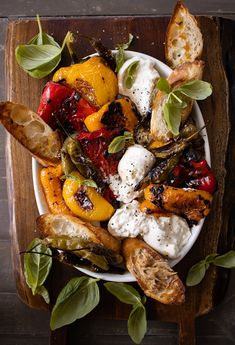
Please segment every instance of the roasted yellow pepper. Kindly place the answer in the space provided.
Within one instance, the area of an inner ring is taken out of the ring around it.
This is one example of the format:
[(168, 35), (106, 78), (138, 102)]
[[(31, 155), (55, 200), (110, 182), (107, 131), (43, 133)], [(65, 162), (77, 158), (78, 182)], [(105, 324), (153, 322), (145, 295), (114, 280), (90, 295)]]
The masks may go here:
[(133, 131), (134, 127), (137, 125), (138, 121), (134, 110), (134, 106), (129, 98), (122, 98), (106, 104), (98, 111), (88, 116), (84, 121), (87, 128), (90, 132), (92, 132), (104, 127), (106, 126), (102, 122), (102, 118), (108, 117), (107, 121), (113, 123), (115, 122), (115, 116), (121, 116), (117, 121), (121, 121), (124, 128), (129, 131)]
[(114, 100), (118, 92), (118, 87), (117, 78), (114, 72), (106, 65), (104, 61), (101, 57), (95, 56), (84, 62), (79, 64), (75, 64), (68, 67), (61, 68), (55, 73), (52, 80), (56, 82), (64, 80), (66, 84), (74, 88), (90, 103), (96, 107), (99, 108), (105, 104)]
[[(76, 171), (75, 171), (70, 174), (78, 177), (78, 180), (68, 179), (67, 178), (63, 186), (63, 197), (66, 204), (73, 213), (81, 218), (85, 220), (92, 221), (102, 221), (109, 220), (113, 213), (114, 213), (114, 209), (111, 204), (107, 201), (97, 192), (95, 188), (86, 186), (81, 186), (81, 181), (85, 178)], [(91, 208), (82, 207), (77, 198), (77, 193), (80, 191), (84, 192), (84, 199), (87, 205), (91, 204)]]
[(63, 174), (62, 168), (61, 164), (56, 167), (51, 167), (43, 168), (40, 172), (40, 178), (43, 189), (50, 212), (54, 214), (65, 214), (72, 215), (72, 213), (65, 203), (62, 196), (62, 192), (60, 176)]

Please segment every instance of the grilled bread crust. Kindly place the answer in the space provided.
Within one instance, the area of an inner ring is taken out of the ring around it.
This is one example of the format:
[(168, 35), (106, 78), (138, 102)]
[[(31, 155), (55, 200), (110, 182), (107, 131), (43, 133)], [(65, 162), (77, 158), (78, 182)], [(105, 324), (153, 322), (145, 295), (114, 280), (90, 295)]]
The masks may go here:
[(203, 49), (203, 41), (202, 34), (199, 27), (197, 22), (194, 16), (190, 14), (187, 8), (178, 0), (169, 24), (167, 30), (166, 35), (165, 54), (167, 62), (173, 69), (185, 62), (192, 62), (196, 60), (201, 58), (202, 53)]
[(19, 142), (44, 166), (52, 165), (56, 165), (60, 163), (60, 152), (62, 144), (59, 132), (52, 130), (40, 117), (40, 116), (29, 109), (24, 105), (11, 102), (0, 102), (0, 121), (7, 131)]
[(60, 236), (79, 237), (86, 242), (90, 242), (102, 245), (107, 248), (117, 253), (121, 252), (120, 251), (120, 241), (115, 238), (108, 233), (108, 231), (100, 227), (96, 227), (87, 222), (83, 221), (77, 217), (61, 214), (45, 214), (38, 217), (36, 221), (36, 225), (37, 229), (43, 237), (52, 236)]
[(177, 274), (171, 269), (166, 260), (163, 259), (160, 254), (159, 254), (140, 239), (133, 238), (129, 238), (124, 240), (122, 249), (124, 258), (125, 258), (127, 267), (132, 274), (136, 278), (137, 282), (146, 295), (164, 304), (182, 304), (185, 300), (185, 289), (183, 284)]

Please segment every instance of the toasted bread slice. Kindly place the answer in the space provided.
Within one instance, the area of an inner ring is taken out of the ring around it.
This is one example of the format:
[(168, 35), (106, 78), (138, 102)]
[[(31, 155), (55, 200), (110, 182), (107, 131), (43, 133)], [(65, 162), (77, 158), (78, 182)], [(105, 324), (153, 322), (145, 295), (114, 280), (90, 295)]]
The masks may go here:
[(171, 19), (167, 29), (166, 37), (165, 52), (166, 60), (170, 67), (174, 68), (186, 62), (192, 62), (201, 57), (203, 49), (203, 41), (202, 34), (199, 27), (197, 22), (194, 16), (190, 14), (187, 8), (179, 1), (178, 1)]
[(154, 250), (141, 240), (129, 238), (123, 241), (123, 255), (126, 261), (127, 268), (135, 277), (138, 283), (146, 295), (164, 304), (182, 304), (185, 299), (184, 291), (185, 292), (184, 287), (176, 272), (173, 271), (165, 260)]
[(96, 227), (87, 222), (85, 222), (76, 217), (67, 215), (57, 214), (45, 214), (38, 217), (36, 221), (37, 228), (41, 234), (45, 237), (50, 236), (67, 236), (72, 238), (75, 237), (81, 238), (85, 242), (89, 242), (95, 244), (99, 244), (119, 254), (120, 248), (120, 241), (113, 237), (104, 229), (100, 227)]
[[(162, 91), (158, 91), (153, 101), (152, 108), (152, 112), (150, 126), (150, 131), (152, 139), (163, 143), (163, 144), (168, 142), (173, 138), (173, 134), (169, 130), (165, 121), (163, 111), (168, 96)], [(193, 62), (187, 62), (175, 69), (170, 75), (167, 80), (172, 87), (177, 87), (181, 85), (186, 82), (193, 80), (198, 80), (202, 79), (202, 77), (204, 66), (204, 61), (195, 61)], [(182, 109), (181, 114), (181, 122), (184, 123), (187, 119), (192, 109), (193, 101), (188, 100), (186, 108)]]
[(52, 165), (57, 165), (60, 161), (60, 152), (62, 144), (61, 139), (58, 132), (52, 130), (40, 117), (40, 116), (29, 109), (25, 106), (20, 104), (9, 102), (0, 102), (0, 121), (7, 131), (27, 149), (31, 152), (31, 153), (39, 162), (45, 166)]

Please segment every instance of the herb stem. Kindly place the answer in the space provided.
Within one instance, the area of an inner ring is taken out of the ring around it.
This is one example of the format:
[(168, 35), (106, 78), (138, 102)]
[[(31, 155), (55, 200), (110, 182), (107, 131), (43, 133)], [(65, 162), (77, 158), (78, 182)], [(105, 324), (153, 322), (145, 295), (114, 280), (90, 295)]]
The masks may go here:
[(74, 53), (73, 45), (75, 41), (75, 34), (70, 31), (68, 31), (64, 39), (62, 46), (62, 51), (64, 48), (66, 44), (67, 49), (71, 58), (71, 64), (74, 64), (78, 62), (79, 60), (75, 52)]
[(42, 29), (40, 20), (40, 16), (37, 14), (36, 16), (39, 30), (39, 34), (41, 38), (41, 42), (42, 40)]
[(171, 92), (170, 95), (171, 95), (180, 103), (184, 102), (177, 96), (176, 95), (174, 92)]

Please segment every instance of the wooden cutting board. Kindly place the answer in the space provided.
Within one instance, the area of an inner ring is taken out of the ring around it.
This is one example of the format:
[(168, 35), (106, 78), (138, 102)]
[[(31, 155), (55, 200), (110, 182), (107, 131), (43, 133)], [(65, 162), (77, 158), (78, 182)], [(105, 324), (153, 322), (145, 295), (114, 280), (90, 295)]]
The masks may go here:
[[(194, 247), (176, 268), (183, 281), (190, 266), (210, 253), (218, 252), (222, 253), (231, 246), (231, 234), (228, 230), (228, 226), (234, 219), (234, 214), (230, 200), (234, 200), (234, 183), (231, 189), (229, 184), (234, 181), (234, 162), (233, 158), (234, 136), (229, 137), (231, 120), (229, 116), (229, 98), (228, 85), (224, 68), (233, 66), (234, 57), (231, 61), (231, 42), (235, 32), (234, 23), (224, 20), (200, 17), (199, 22), (204, 36), (204, 49), (203, 58), (206, 62), (204, 79), (212, 83), (214, 89), (212, 97), (199, 103), (207, 126), (212, 158), (212, 166), (219, 183), (218, 192), (214, 195), (213, 210), (206, 220), (202, 231)], [(8, 137), (6, 149), (7, 153), (7, 165), (11, 219), (12, 253), (17, 289), (21, 299), (31, 307), (45, 308), (45, 304), (40, 298), (32, 296), (30, 291), (27, 287), (23, 276), (22, 259), (19, 254), (36, 235), (34, 228), (35, 219), (38, 214), (34, 196), (31, 171), (31, 157), (22, 147), (12, 139)], [(102, 38), (103, 44), (113, 49), (116, 43), (123, 42), (128, 39), (128, 33), (132, 33), (136, 37), (130, 49), (145, 53), (164, 61), (164, 45), (165, 33), (169, 18), (145, 17), (81, 17), (68, 19), (48, 19), (42, 20), (43, 30), (53, 35), (56, 40), (61, 43), (67, 31), (78, 31), (86, 35)], [(197, 316), (209, 312), (223, 295), (227, 280), (227, 272), (217, 271), (212, 267), (208, 272), (203, 282), (198, 286), (186, 289), (186, 303), (181, 306), (165, 306), (149, 299), (147, 303), (147, 314), (149, 319), (155, 319), (179, 323), (179, 344), (184, 345), (195, 345), (194, 321)], [(33, 20), (21, 20), (9, 22), (6, 44), (6, 75), (8, 100), (23, 103), (36, 111), (39, 103), (39, 98), (46, 80), (36, 80), (31, 78), (18, 67), (14, 55), (15, 47), (19, 44), (25, 43), (37, 33), (37, 23)], [(120, 303), (101, 289), (101, 303), (89, 317), (98, 318), (127, 319), (130, 307)], [(78, 274), (77, 270), (67, 268), (59, 264), (55, 264), (48, 280), (48, 286), (53, 302), (59, 291), (71, 277)], [(67, 344), (68, 335), (71, 329), (67, 327), (51, 334), (51, 344), (63, 345)], [(77, 52), (81, 57), (93, 52), (84, 40), (78, 43)], [(63, 63), (69, 63), (65, 56)], [(230, 139), (230, 145), (228, 151), (228, 143)]]

